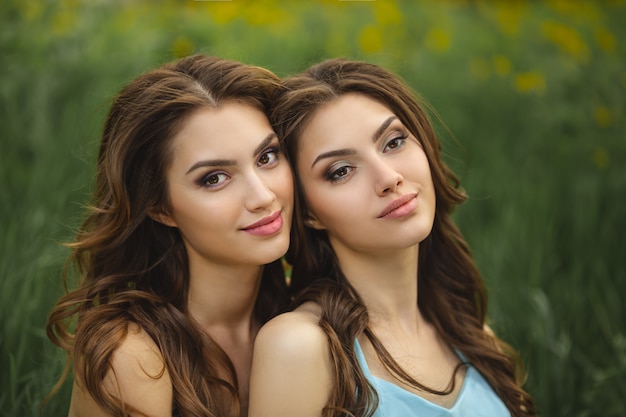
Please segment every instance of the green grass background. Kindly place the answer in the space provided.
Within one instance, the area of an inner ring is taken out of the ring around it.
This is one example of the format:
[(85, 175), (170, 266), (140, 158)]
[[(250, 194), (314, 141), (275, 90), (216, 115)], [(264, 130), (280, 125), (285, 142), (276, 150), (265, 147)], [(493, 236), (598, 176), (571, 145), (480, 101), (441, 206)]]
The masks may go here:
[[(497, 332), (520, 351), (528, 372), (528, 386), (542, 416), (626, 416), (626, 312), (622, 300), (626, 294), (625, 254), (626, 150), (626, 1), (321, 1), (206, 1), (4, 0), (0, 6), (0, 416), (36, 416), (40, 402), (62, 371), (64, 355), (45, 338), (44, 327), (47, 313), (61, 292), (60, 271), (68, 252), (59, 243), (71, 240), (92, 184), (94, 158), (104, 115), (112, 95), (135, 76), (165, 61), (200, 51), (267, 67), (283, 77), (324, 58), (338, 56), (368, 60), (399, 73), (438, 111), (445, 156), (460, 176), (471, 199), (454, 213), (474, 252), (490, 290), (490, 317)], [(66, 416), (70, 383), (43, 409), (46, 416)]]

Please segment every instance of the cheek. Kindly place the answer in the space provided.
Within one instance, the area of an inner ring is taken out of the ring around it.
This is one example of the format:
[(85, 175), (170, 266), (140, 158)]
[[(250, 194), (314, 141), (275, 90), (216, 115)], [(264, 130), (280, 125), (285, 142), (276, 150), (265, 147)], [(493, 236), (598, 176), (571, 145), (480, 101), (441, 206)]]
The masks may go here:
[(409, 158), (404, 162), (402, 170), (409, 175), (413, 179), (422, 182), (432, 183), (432, 181), (429, 163), (427, 158), (423, 151), (420, 150), (414, 157)]
[(298, 185), (299, 191), (305, 202), (306, 212), (301, 213), (306, 216), (310, 214), (318, 218), (325, 216), (325, 212), (328, 208), (326, 202), (326, 193), (318, 187), (314, 182), (301, 178)]
[(335, 230), (344, 226), (351, 227), (350, 222), (357, 220), (357, 216), (355, 212), (356, 203), (351, 199), (347, 190), (337, 190), (337, 192), (330, 192), (327, 190), (312, 190), (307, 195), (307, 199), (309, 210), (313, 214), (329, 229)]
[(239, 214), (239, 210), (243, 203), (238, 193), (229, 192), (229, 190), (220, 190), (223, 192), (212, 193), (205, 190), (187, 190), (172, 191), (170, 198), (172, 202), (170, 205), (172, 209), (172, 214), (188, 232), (193, 233), (192, 229), (206, 227), (209, 225), (212, 227), (233, 222)]
[(283, 196), (288, 198), (291, 200), (293, 199), (294, 185), (293, 180), (292, 173), (288, 166), (284, 166), (286, 167), (278, 173), (278, 177), (277, 181), (280, 185), (281, 193)]

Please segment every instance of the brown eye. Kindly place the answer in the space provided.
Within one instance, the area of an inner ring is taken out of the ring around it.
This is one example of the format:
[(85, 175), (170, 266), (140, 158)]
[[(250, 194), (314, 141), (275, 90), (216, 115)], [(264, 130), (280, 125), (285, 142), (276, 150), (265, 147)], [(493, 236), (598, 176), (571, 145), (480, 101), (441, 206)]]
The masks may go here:
[(329, 172), (325, 177), (331, 182), (338, 182), (342, 180), (347, 178), (356, 167), (349, 165), (343, 165), (336, 169)]
[(383, 152), (386, 152), (395, 150), (401, 148), (405, 143), (405, 141), (409, 135), (405, 134), (404, 135), (391, 139), (385, 144)]
[(224, 172), (212, 172), (204, 176), (199, 179), (198, 183), (201, 187), (210, 188), (214, 188), (219, 187), (225, 184), (228, 180), (230, 178), (228, 174)]
[(273, 166), (277, 163), (278, 159), (279, 150), (274, 147), (267, 149), (264, 153), (260, 155), (257, 161), (257, 166)]

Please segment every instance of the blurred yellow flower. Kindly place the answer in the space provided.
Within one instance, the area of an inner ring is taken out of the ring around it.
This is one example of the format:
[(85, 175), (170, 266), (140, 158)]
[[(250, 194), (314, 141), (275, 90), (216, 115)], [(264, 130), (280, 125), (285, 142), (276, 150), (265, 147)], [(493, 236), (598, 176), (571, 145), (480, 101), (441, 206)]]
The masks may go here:
[(502, 32), (510, 35), (515, 34), (519, 31), (520, 22), (524, 15), (526, 9), (526, 5), (524, 2), (516, 1), (507, 2), (503, 1), (501, 2), (494, 2), (494, 4), (486, 2), (486, 6), (490, 7), (495, 6), (496, 8), (496, 14), (497, 22)]
[(247, 2), (243, 12), (246, 22), (255, 26), (285, 26), (287, 22), (292, 22), (292, 15), (280, 6), (273, 0), (264, 0), (266, 1)]
[(208, 14), (210, 15), (217, 24), (227, 24), (233, 21), (239, 17), (241, 13), (242, 9), (242, 3), (233, 1), (227, 2), (203, 2), (202, 4), (206, 5)]
[(501, 76), (505, 76), (511, 73), (512, 69), (512, 64), (510, 60), (506, 56), (500, 55), (496, 55), (492, 60), (495, 73)]
[(599, 106), (594, 109), (593, 115), (597, 125), (600, 127), (605, 128), (611, 125), (612, 121), (611, 111), (605, 106)]
[(394, 1), (386, 1), (382, 1), (374, 2), (374, 12), (377, 22), (381, 24), (386, 25), (401, 24), (403, 17), (401, 12), (398, 8)]
[(44, 3), (38, 0), (27, 0), (25, 1), (14, 1), (15, 5), (26, 19), (28, 21), (32, 21), (37, 19), (42, 16), (44, 9)]
[(425, 43), (428, 48), (434, 51), (439, 52), (443, 52), (450, 48), (451, 41), (451, 37), (449, 33), (443, 29), (439, 28), (432, 28), (426, 35)]
[(602, 2), (597, 1), (563, 0), (547, 0), (546, 3), (556, 11), (561, 14), (565, 15), (569, 18), (573, 18), (579, 22), (583, 21), (594, 22), (601, 18), (602, 10), (599, 6), (603, 6)]
[(367, 54), (371, 54), (376, 53), (382, 50), (383, 43), (382, 36), (381, 32), (378, 27), (374, 26), (366, 26), (361, 32), (359, 38), (359, 44), (360, 48), (363, 52)]
[(562, 50), (579, 62), (587, 62), (589, 58), (589, 50), (587, 46), (575, 30), (558, 22), (545, 21), (542, 26), (544, 36), (558, 46)]
[(546, 83), (544, 78), (542, 74), (537, 71), (529, 71), (531, 72), (521, 73), (517, 74), (515, 78), (515, 87), (518, 92), (525, 93), (543, 93), (546, 88)]
[(610, 157), (608, 151), (601, 147), (597, 147), (593, 152), (592, 159), (595, 166), (599, 169), (604, 169), (608, 166), (610, 161)]
[(62, 10), (54, 16), (52, 24), (52, 32), (59, 35), (69, 33), (73, 29), (77, 20), (77, 13), (67, 10)]
[(607, 29), (603, 27), (598, 27), (595, 32), (595, 37), (596, 41), (601, 49), (607, 53), (613, 53), (615, 50), (615, 46), (616, 42), (615, 37), (612, 32)]
[(194, 52), (195, 47), (193, 42), (185, 36), (180, 36), (173, 41), (171, 49), (173, 57), (177, 59), (190, 55)]
[(546, 3), (551, 7), (558, 12), (565, 14), (574, 14), (579, 6), (577, 1), (565, 0), (547, 0)]

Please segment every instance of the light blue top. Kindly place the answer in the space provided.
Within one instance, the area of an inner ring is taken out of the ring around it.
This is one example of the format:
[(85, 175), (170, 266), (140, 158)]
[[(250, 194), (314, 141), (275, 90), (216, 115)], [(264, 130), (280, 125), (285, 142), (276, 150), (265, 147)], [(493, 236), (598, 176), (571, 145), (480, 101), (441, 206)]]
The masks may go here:
[(449, 409), (435, 404), (390, 382), (377, 377), (371, 374), (358, 340), (355, 343), (355, 350), (360, 365), (366, 377), (376, 390), (379, 398), (379, 404), (373, 417), (410, 417), (414, 416), (425, 417), (510, 417), (510, 413), (501, 400), (482, 376), (473, 366), (469, 365), (459, 394), (454, 405)]

